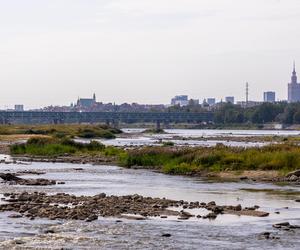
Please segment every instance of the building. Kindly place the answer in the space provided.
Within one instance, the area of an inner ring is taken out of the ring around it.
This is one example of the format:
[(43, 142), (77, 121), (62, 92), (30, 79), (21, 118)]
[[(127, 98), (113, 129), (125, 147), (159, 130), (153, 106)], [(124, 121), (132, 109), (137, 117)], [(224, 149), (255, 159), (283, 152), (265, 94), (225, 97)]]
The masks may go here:
[(91, 98), (78, 98), (77, 105), (78, 107), (85, 108), (90, 108), (96, 104), (96, 96), (97, 95), (93, 94), (93, 98), (89, 99)]
[(238, 105), (244, 108), (249, 108), (261, 105), (262, 103), (263, 102), (255, 101), (247, 101), (249, 102), (243, 101), (238, 101), (237, 104)]
[(226, 97), (225, 98), (225, 102), (228, 103), (234, 104), (234, 97), (232, 96), (228, 96)]
[(216, 101), (216, 99), (214, 98), (207, 98), (206, 103), (210, 106), (215, 105)]
[(200, 103), (199, 99), (190, 99), (189, 101), (189, 105), (199, 105)]
[(175, 96), (175, 97), (171, 99), (171, 105), (173, 106), (177, 105), (182, 106), (187, 106), (189, 103), (188, 96), (186, 95), (178, 95), (180, 96)]
[(263, 98), (264, 102), (271, 102), (271, 103), (275, 102), (275, 92), (271, 91), (268, 91), (263, 93)]
[(24, 105), (18, 104), (14, 106), (14, 110), (17, 111), (24, 111)]
[(294, 65), (291, 79), (291, 83), (288, 83), (288, 102), (290, 103), (295, 102), (299, 102), (300, 100), (300, 83), (297, 82), (297, 76), (295, 68), (295, 62)]

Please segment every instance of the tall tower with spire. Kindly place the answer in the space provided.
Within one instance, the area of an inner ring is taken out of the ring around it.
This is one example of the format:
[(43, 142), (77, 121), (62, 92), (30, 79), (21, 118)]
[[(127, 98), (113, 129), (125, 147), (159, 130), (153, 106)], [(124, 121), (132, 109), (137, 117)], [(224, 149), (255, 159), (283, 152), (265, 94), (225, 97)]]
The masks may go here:
[(291, 80), (291, 83), (288, 83), (288, 102), (290, 103), (295, 102), (299, 102), (300, 100), (300, 83), (297, 82), (297, 76), (295, 62), (294, 60), (293, 69)]
[(296, 71), (295, 67), (296, 69), (295, 65), (295, 61), (294, 60), (293, 69), (291, 80), (291, 83), (296, 84), (297, 84), (297, 76)]

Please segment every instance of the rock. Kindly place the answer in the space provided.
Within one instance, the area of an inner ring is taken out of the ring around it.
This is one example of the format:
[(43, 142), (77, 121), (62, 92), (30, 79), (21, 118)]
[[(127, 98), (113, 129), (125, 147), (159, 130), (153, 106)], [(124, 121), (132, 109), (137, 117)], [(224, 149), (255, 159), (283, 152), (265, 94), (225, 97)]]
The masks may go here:
[(276, 228), (289, 227), (290, 225), (290, 223), (288, 222), (281, 222), (283, 223), (278, 223), (273, 225), (274, 228)]
[(98, 216), (96, 215), (91, 215), (84, 221), (89, 222), (99, 219), (98, 218)]
[(53, 234), (56, 232), (52, 229), (48, 229), (43, 232), (45, 234)]
[(287, 178), (289, 178), (294, 175), (294, 176), (299, 177), (300, 177), (300, 170), (296, 170), (296, 171), (291, 172), (286, 175)]
[(195, 216), (190, 213), (182, 210), (181, 213), (182, 216), (185, 217), (192, 217)]
[(171, 237), (171, 234), (167, 233), (163, 234), (162, 233), (162, 237)]
[(8, 174), (2, 173), (0, 173), (0, 178), (1, 178), (5, 181), (16, 181), (16, 182), (23, 179), (20, 179), (22, 178), (17, 177), (13, 174), (7, 173)]
[(294, 182), (298, 180), (299, 179), (298, 176), (294, 175), (291, 176), (287, 179), (292, 182)]
[(14, 184), (32, 186), (38, 186), (55, 185), (56, 183), (56, 181), (44, 179), (25, 179), (17, 177), (15, 174), (6, 173), (8, 174), (2, 173), (0, 173), (0, 178), (1, 178), (6, 182), (7, 182), (12, 185)]
[(20, 214), (12, 214), (7, 217), (11, 218), (19, 218), (24, 217)]
[(182, 216), (177, 218), (179, 219), (177, 220), (187, 220), (191, 217)]
[(18, 239), (13, 242), (18, 245), (25, 244), (25, 242), (21, 240), (18, 240)]
[(215, 201), (212, 201), (208, 203), (207, 202), (207, 206), (215, 206), (216, 205)]
[(217, 218), (217, 214), (216, 214), (212, 212), (213, 213), (206, 214), (208, 215), (201, 217), (204, 219), (216, 219)]
[(295, 200), (295, 202), (300, 202), (300, 199), (296, 199), (298, 200)]
[(265, 217), (269, 216), (269, 213), (267, 212), (262, 211), (248, 210), (242, 209), (244, 210), (237, 211), (239, 210), (224, 210), (224, 213), (229, 214), (242, 215), (246, 216), (261, 217)]
[(262, 236), (266, 238), (267, 239), (269, 239), (271, 234), (270, 232), (266, 232), (262, 233)]

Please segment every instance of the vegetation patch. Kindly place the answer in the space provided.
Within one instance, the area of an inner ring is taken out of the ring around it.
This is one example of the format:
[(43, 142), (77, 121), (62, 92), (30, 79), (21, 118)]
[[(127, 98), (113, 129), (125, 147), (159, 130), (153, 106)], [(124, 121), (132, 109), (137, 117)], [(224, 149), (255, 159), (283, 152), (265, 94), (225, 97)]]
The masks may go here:
[(11, 154), (16, 155), (46, 156), (59, 156), (68, 155), (83, 154), (94, 155), (99, 154), (109, 156), (115, 156), (121, 154), (122, 150), (110, 147), (106, 147), (102, 144), (96, 141), (92, 141), (89, 143), (82, 143), (76, 142), (70, 139), (64, 139), (37, 137), (29, 139), (26, 143), (20, 144), (11, 145), (10, 150)]
[(122, 165), (127, 167), (140, 166), (151, 167), (155, 169), (159, 169), (166, 173), (173, 174), (187, 174), (201, 172), (243, 171), (248, 170), (258, 170), (263, 171), (274, 170), (278, 171), (283, 175), (289, 172), (300, 168), (300, 147), (292, 144), (279, 144), (277, 145), (271, 145), (260, 148), (240, 148), (228, 147), (220, 145), (215, 147), (209, 148), (204, 147), (190, 148), (164, 147), (147, 147), (136, 150), (127, 151), (125, 156), (120, 159)]
[(52, 136), (58, 138), (63, 138), (67, 137), (74, 138), (72, 137), (89, 138), (87, 139), (95, 138), (99, 138), (112, 139), (116, 137), (116, 135), (122, 133), (122, 131), (118, 129), (109, 127), (109, 126), (101, 124), (94, 125), (90, 125), (84, 124), (86, 125), (72, 124), (64, 124), (56, 125), (53, 124), (49, 125), (0, 125), (0, 135), (16, 135), (20, 134), (31, 135), (41, 135)]

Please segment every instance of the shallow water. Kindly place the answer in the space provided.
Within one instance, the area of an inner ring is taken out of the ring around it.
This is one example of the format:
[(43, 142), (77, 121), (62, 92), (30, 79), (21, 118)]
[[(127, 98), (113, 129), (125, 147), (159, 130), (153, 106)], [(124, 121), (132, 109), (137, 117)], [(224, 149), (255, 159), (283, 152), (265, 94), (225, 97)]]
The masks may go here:
[[(134, 136), (129, 136), (126, 138), (118, 138), (110, 140), (97, 140), (106, 145), (113, 146), (128, 146), (161, 145), (163, 141), (173, 142), (176, 146), (199, 146), (212, 147), (220, 143), (224, 144), (225, 146), (242, 147), (259, 147), (264, 146), (271, 143), (269, 142), (248, 142), (240, 141), (228, 140), (228, 137), (236, 138), (245, 137), (252, 137), (275, 136), (285, 137), (286, 136), (296, 136), (300, 135), (300, 131), (284, 130), (226, 130), (192, 129), (165, 129), (166, 134), (152, 134), (136, 135), (137, 133), (141, 133), (146, 129), (127, 129), (123, 129), (123, 131), (128, 134)], [(81, 139), (77, 141), (85, 142), (89, 142), (91, 140), (85, 140)], [(184, 140), (174, 139), (174, 137), (184, 138)], [(215, 137), (219, 138), (215, 140), (212, 140)], [(225, 139), (219, 139), (223, 137)], [(207, 140), (208, 137), (210, 140)]]
[[(271, 184), (248, 182), (239, 182), (211, 183), (199, 178), (194, 178), (178, 176), (170, 176), (144, 170), (125, 169), (114, 166), (100, 166), (69, 164), (33, 163), (29, 165), (0, 164), (0, 172), (13, 172), (25, 170), (43, 171), (47, 174), (40, 176), (24, 175), (23, 178), (46, 178), (66, 182), (66, 184), (46, 187), (29, 187), (0, 184), (0, 193), (30, 191), (44, 191), (48, 193), (64, 192), (79, 195), (94, 195), (102, 192), (115, 195), (138, 194), (154, 197), (163, 197), (180, 200), (207, 202), (214, 200), (218, 204), (250, 206), (259, 205), (260, 210), (270, 212), (270, 216), (263, 218), (229, 215), (221, 215), (214, 221), (193, 219), (181, 222), (175, 218), (161, 219), (152, 219), (145, 221), (135, 221), (123, 220), (118, 224), (114, 218), (101, 218), (97, 221), (90, 223), (75, 221), (52, 221), (41, 219), (31, 221), (25, 218), (13, 219), (7, 217), (8, 213), (0, 213), (0, 250), (14, 247), (13, 239), (17, 238), (23, 241), (21, 246), (32, 247), (56, 248), (87, 249), (222, 249), (299, 249), (300, 243), (300, 230), (292, 232), (279, 231), (272, 228), (272, 224), (277, 222), (288, 221), (292, 224), (300, 224), (300, 203), (294, 202), (298, 195), (287, 195), (269, 194), (265, 192), (248, 192), (240, 189), (270, 189), (300, 191), (300, 186), (278, 186)], [(261, 239), (259, 235), (267, 230), (281, 237), (277, 240), (271, 240)], [(45, 234), (45, 229), (54, 229), (55, 234)], [(169, 233), (173, 235), (168, 239), (160, 236), (164, 233)], [(84, 168), (78, 171), (73, 168)], [(274, 214), (277, 210), (281, 214)], [(202, 213), (196, 210), (196, 214)]]

